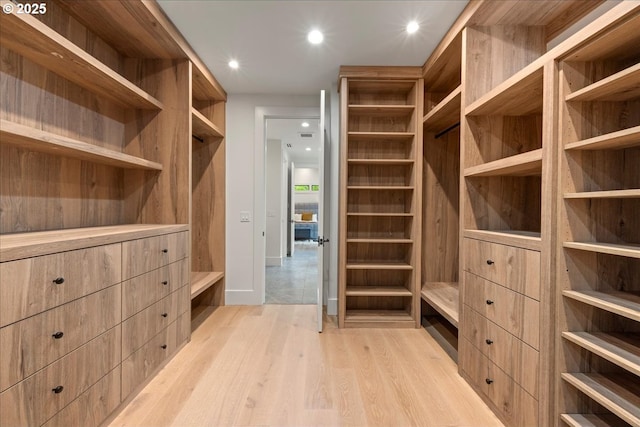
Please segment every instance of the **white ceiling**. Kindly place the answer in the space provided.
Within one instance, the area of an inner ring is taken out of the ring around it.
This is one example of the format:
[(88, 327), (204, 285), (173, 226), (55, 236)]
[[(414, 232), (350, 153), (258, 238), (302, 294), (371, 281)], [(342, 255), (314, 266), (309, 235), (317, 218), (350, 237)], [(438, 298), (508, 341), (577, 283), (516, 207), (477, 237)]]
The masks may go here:
[[(242, 0), (228, 1), (206, 0), (157, 0), (160, 5), (219, 81), (228, 93), (315, 94), (337, 82), (339, 65), (392, 65), (421, 66), (466, 5), (468, 0), (376, 1), (351, 0), (347, 1), (274, 1)], [(306, 35), (313, 28), (321, 29), (325, 37), (324, 44), (316, 46), (307, 43)], [(405, 27), (410, 20), (417, 20), (421, 27), (413, 36), (406, 33)], [(240, 68), (232, 71), (227, 64), (231, 58), (239, 60)]]
[[(273, 139), (280, 140), (289, 156), (290, 160), (299, 165), (317, 165), (318, 161), (319, 138), (318, 129), (319, 119), (267, 119), (267, 139)], [(301, 133), (309, 134), (313, 134), (312, 138), (305, 137), (301, 137)], [(309, 127), (305, 128), (301, 126), (302, 122), (309, 122)], [(306, 148), (312, 149), (307, 152)]]

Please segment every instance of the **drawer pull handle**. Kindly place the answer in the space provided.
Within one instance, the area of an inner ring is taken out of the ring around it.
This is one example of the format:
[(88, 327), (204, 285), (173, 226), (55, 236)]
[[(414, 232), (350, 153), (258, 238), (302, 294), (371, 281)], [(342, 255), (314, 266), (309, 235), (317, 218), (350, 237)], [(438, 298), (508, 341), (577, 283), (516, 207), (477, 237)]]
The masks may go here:
[(495, 302), (489, 299), (487, 299), (486, 302), (487, 305), (491, 305)]
[(487, 345), (489, 345), (493, 344), (493, 341), (490, 339), (486, 339), (485, 341)]
[(162, 344), (164, 345), (161, 345), (162, 350), (163, 349), (167, 349), (167, 345), (166, 344)]
[(165, 318), (168, 316), (168, 313), (162, 313), (161, 316)]
[(59, 277), (55, 279), (54, 278), (53, 283), (58, 284), (63, 284), (65, 280), (63, 277)]
[(163, 281), (161, 282), (163, 285), (167, 285), (168, 283), (168, 281)]
[(55, 339), (61, 339), (64, 335), (65, 334), (61, 331), (57, 332), (56, 332), (51, 336)]
[(164, 249), (163, 248), (162, 253), (166, 253), (164, 254), (168, 253), (168, 249)]
[(495, 381), (489, 378), (486, 378), (485, 380), (488, 385), (492, 384)]
[(62, 392), (64, 388), (62, 385), (60, 385), (52, 389), (53, 393), (58, 394)]
[(493, 260), (489, 259), (485, 262), (489, 265), (493, 265), (495, 262)]

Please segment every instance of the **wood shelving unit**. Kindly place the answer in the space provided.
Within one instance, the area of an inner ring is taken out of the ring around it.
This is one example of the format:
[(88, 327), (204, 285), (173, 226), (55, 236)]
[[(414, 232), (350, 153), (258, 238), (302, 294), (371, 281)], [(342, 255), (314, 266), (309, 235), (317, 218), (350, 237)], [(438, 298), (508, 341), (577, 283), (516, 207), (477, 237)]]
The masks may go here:
[(636, 375), (640, 375), (640, 337), (636, 334), (621, 334), (574, 332), (563, 332), (562, 335), (567, 341), (570, 341), (586, 350), (607, 360)]
[(636, 258), (640, 258), (640, 244), (628, 245), (605, 243), (575, 242), (566, 242), (562, 245), (567, 248), (603, 254), (607, 254), (626, 257)]
[(632, 147), (637, 145), (637, 142), (640, 138), (640, 125), (632, 127), (582, 140), (566, 144), (565, 150), (590, 150), (613, 149), (620, 149)]
[(640, 322), (640, 293), (616, 292), (607, 292), (589, 291), (585, 290), (581, 291), (566, 290), (562, 292), (563, 296), (612, 313)]
[(408, 327), (419, 327), (419, 289), (420, 265), (416, 260), (419, 249), (419, 185), (421, 151), (418, 142), (421, 128), (418, 124), (422, 114), (422, 89), (418, 68), (405, 68), (411, 72), (392, 75), (397, 69), (391, 68), (377, 73), (377, 78), (360, 77), (360, 69), (350, 67), (341, 69), (341, 98), (342, 114), (340, 236), (339, 301), (339, 327), (367, 327), (371, 326)]
[(457, 282), (427, 282), (422, 285), (421, 294), (423, 300), (436, 310), (450, 322), (453, 326), (458, 327), (459, 317), (459, 291)]
[(196, 109), (192, 107), (192, 121), (193, 133), (200, 138), (210, 137), (219, 138), (225, 137), (224, 136), (217, 126)]
[(535, 150), (497, 160), (473, 167), (465, 168), (464, 173), (464, 177), (512, 176), (523, 176), (540, 175), (542, 168), (542, 149)]
[(460, 118), (461, 86), (460, 85), (423, 117), (424, 131), (432, 131), (438, 133), (445, 130), (450, 127), (459, 122)]
[(570, 427), (615, 427), (619, 423), (619, 419), (612, 415), (602, 414), (604, 415), (594, 414), (585, 415), (581, 414), (561, 414), (561, 420)]
[(631, 189), (629, 190), (619, 190), (597, 191), (580, 192), (572, 193), (565, 193), (564, 196), (565, 199), (609, 199), (632, 198), (640, 198), (640, 190), (636, 189)]
[(224, 277), (224, 272), (191, 272), (191, 299), (194, 299), (208, 289), (213, 286)]
[(640, 98), (640, 64), (636, 64), (632, 66), (574, 92), (566, 96), (565, 101), (624, 101)]

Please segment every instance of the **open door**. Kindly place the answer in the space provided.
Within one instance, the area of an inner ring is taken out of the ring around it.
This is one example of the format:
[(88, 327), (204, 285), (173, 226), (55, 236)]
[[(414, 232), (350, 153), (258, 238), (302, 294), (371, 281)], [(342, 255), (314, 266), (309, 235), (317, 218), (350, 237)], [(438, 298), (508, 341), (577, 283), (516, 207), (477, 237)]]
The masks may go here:
[(289, 209), (288, 216), (289, 214), (288, 228), (289, 226), (288, 235), (289, 241), (288, 239), (289, 256), (294, 257), (295, 247), (295, 192), (294, 188), (295, 182), (295, 167), (294, 162), (291, 162), (290, 165), (288, 182), (289, 184), (288, 189)]
[(323, 328), (324, 284), (324, 244), (329, 240), (324, 238), (324, 195), (325, 191), (324, 178), (324, 167), (325, 135), (325, 92), (323, 89), (320, 94), (320, 119), (318, 136), (319, 140), (318, 167), (320, 189), (319, 187), (318, 214), (318, 221), (317, 225), (318, 229), (318, 269), (317, 302), (317, 312), (318, 332), (322, 332)]

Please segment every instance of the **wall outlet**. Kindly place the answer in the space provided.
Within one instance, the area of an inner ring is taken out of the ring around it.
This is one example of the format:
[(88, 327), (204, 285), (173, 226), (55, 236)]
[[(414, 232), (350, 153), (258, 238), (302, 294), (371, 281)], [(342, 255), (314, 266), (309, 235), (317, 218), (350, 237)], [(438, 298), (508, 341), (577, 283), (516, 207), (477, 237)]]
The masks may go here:
[(250, 213), (249, 211), (241, 211), (240, 214), (240, 222), (251, 222), (251, 218)]

